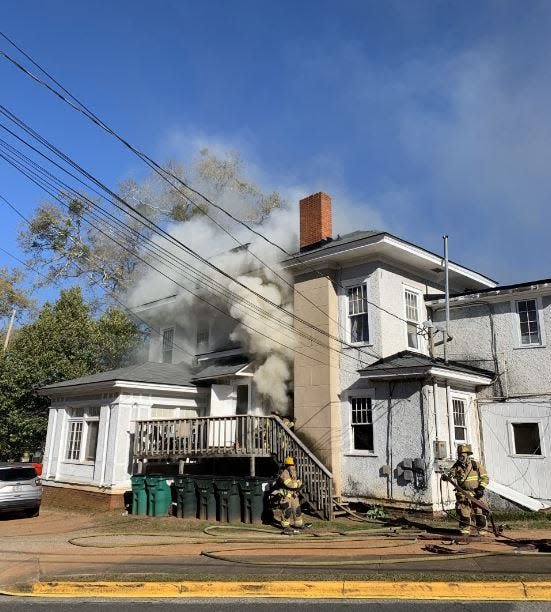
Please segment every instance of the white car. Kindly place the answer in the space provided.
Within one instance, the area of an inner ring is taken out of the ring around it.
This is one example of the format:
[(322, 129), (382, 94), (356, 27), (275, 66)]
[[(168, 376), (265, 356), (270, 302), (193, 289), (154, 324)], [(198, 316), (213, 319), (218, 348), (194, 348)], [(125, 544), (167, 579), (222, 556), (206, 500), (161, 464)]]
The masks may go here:
[(28, 517), (34, 517), (39, 515), (40, 506), (42, 497), (42, 489), (41, 480), (38, 476), (36, 467), (32, 464), (28, 463), (0, 463), (0, 513), (17, 512), (22, 512)]

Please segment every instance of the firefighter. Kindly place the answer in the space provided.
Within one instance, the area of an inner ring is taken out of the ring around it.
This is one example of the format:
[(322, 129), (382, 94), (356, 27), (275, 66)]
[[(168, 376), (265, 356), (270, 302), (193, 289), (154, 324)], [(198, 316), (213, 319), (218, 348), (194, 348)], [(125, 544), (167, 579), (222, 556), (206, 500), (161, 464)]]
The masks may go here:
[(489, 483), (489, 479), (486, 469), (483, 464), (472, 458), (473, 452), (470, 444), (459, 444), (457, 448), (458, 458), (449, 472), (442, 476), (442, 480), (446, 481), (452, 478), (463, 491), (456, 489), (456, 511), (459, 517), (459, 527), (462, 534), (470, 535), (471, 516), (474, 512), (475, 525), (481, 535), (488, 534), (487, 525), (487, 513), (479, 507), (471, 503), (469, 499), (482, 499), (486, 488)]
[(278, 499), (277, 503), (279, 512), (275, 513), (280, 519), (281, 526), (284, 528), (283, 534), (289, 535), (293, 533), (293, 528), (300, 529), (304, 527), (301, 512), (299, 493), (302, 486), (302, 481), (297, 476), (294, 457), (286, 457), (282, 468), (279, 473), (275, 494)]

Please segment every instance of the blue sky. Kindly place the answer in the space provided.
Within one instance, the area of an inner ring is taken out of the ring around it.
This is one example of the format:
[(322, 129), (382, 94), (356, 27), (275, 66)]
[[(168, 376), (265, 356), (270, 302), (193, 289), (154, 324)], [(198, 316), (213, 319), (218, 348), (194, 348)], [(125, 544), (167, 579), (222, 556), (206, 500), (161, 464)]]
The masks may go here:
[[(349, 1), (164, 1), (154, 3), (136, 0), (74, 2), (21, 0), (2, 4), (2, 29), (126, 138), (160, 161), (174, 156), (186, 161), (200, 145), (240, 151), (253, 176), (266, 187), (299, 197), (322, 189), (333, 196), (336, 231), (383, 228), (440, 253), (443, 233), (449, 234), (451, 258), (507, 284), (551, 277), (550, 227), (551, 91), (551, 4), (547, 2)], [(0, 101), (112, 187), (124, 177), (145, 172), (141, 162), (103, 133), (0, 59)], [(43, 196), (0, 160), (0, 193), (28, 214)], [(19, 255), (15, 238), (19, 219), (1, 205), (0, 245)], [(15, 263), (0, 251), (0, 266)], [(1, 40), (0, 49), (15, 53)]]

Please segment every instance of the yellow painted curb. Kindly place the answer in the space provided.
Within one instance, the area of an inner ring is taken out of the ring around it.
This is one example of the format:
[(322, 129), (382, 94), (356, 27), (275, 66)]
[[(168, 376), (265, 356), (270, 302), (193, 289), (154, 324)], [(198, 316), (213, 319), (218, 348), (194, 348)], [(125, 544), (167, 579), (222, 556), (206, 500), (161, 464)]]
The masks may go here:
[(408, 600), (467, 600), (490, 601), (551, 601), (551, 582), (440, 582), (324, 581), (216, 582), (183, 581), (179, 582), (42, 582), (34, 584), (30, 593), (3, 593), (12, 595), (38, 597), (62, 597), (147, 598), (259, 598), (330, 599), (385, 599)]

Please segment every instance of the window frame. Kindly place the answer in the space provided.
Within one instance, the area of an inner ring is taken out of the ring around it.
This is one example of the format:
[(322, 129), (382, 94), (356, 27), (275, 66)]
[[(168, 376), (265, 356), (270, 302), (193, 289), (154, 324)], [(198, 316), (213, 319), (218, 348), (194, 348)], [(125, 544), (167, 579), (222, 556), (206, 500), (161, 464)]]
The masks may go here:
[[(511, 301), (511, 309), (513, 316), (515, 331), (515, 349), (524, 349), (541, 348), (546, 346), (543, 310), (543, 306), (541, 297), (532, 295), (524, 298)], [(525, 344), (522, 343), (522, 335), (520, 321), (519, 304), (522, 302), (528, 302), (533, 301), (536, 307), (536, 319), (538, 327), (539, 342), (535, 343)]]
[[(203, 322), (198, 324), (196, 328), (196, 346), (197, 350), (201, 349), (205, 349), (208, 351), (210, 346), (211, 332), (211, 327), (210, 322), (206, 321), (208, 322)], [(206, 341), (200, 342), (199, 337), (199, 331), (206, 331)]]
[[(542, 434), (542, 426), (541, 419), (537, 418), (516, 418), (507, 420), (507, 427), (509, 438), (509, 442), (510, 452), (509, 456), (514, 458), (533, 459), (537, 460), (546, 458), (545, 440)], [(536, 424), (538, 427), (539, 442), (541, 454), (521, 454), (516, 452), (516, 447), (513, 426), (520, 424)]]
[[(373, 395), (369, 393), (359, 393), (349, 394), (346, 403), (348, 412), (349, 428), (349, 455), (360, 456), (376, 456), (375, 449), (374, 407), (373, 404)], [(361, 449), (355, 447), (355, 427), (367, 427), (368, 425), (371, 430), (371, 449)], [(354, 403), (360, 400), (365, 400), (367, 404), (367, 409), (369, 413), (370, 421), (363, 423), (353, 423)]]
[[(464, 443), (471, 444), (470, 411), (473, 399), (469, 394), (452, 391), (449, 396), (448, 411), (449, 434), (451, 442), (453, 442), (450, 452), (460, 444)], [(454, 400), (463, 402), (465, 407), (464, 414), (464, 426), (457, 425), (465, 428), (465, 439), (456, 439), (456, 427), (455, 423), (454, 406), (453, 404)]]
[[(404, 319), (406, 320), (405, 327), (405, 337), (407, 350), (424, 353), (425, 348), (423, 338), (420, 334), (416, 334), (417, 340), (417, 347), (411, 347), (409, 343), (408, 324), (415, 324), (418, 331), (421, 327), (422, 318), (421, 309), (423, 302), (423, 295), (420, 290), (409, 285), (403, 284), (402, 287), (402, 297), (404, 306), (403, 310), (404, 314)], [(408, 307), (406, 297), (407, 292), (415, 295), (417, 300), (417, 313), (418, 319), (414, 321), (408, 317)]]
[[(373, 330), (372, 321), (372, 310), (369, 303), (369, 277), (357, 277), (359, 278), (349, 279), (341, 284), (343, 290), (342, 294), (341, 312), (344, 323), (345, 342), (354, 347), (368, 346), (372, 345)], [(368, 339), (360, 341), (352, 341), (352, 335), (351, 316), (360, 316), (358, 315), (349, 315), (349, 308), (350, 301), (349, 296), (349, 292), (352, 288), (365, 286), (367, 305), (367, 311), (359, 314), (366, 314), (368, 333)]]
[[(101, 407), (94, 406), (86, 408), (72, 408), (67, 409), (67, 424), (66, 429), (63, 459), (63, 463), (79, 464), (84, 465), (94, 465), (97, 460), (97, 453), (99, 444), (100, 434)], [(89, 459), (89, 437), (92, 429), (91, 424), (97, 425), (97, 430), (95, 442), (95, 451), (93, 459)], [(77, 427), (80, 424), (80, 435), (78, 452), (71, 448), (73, 443), (72, 433), (73, 427)]]
[[(161, 363), (165, 363), (172, 364), (174, 355), (174, 348), (175, 328), (173, 325), (172, 327), (168, 327), (161, 329), (161, 344), (160, 348), (161, 358)], [(165, 333), (172, 332), (171, 344), (170, 353), (170, 361), (165, 361), (165, 353), (169, 352), (165, 347)]]

